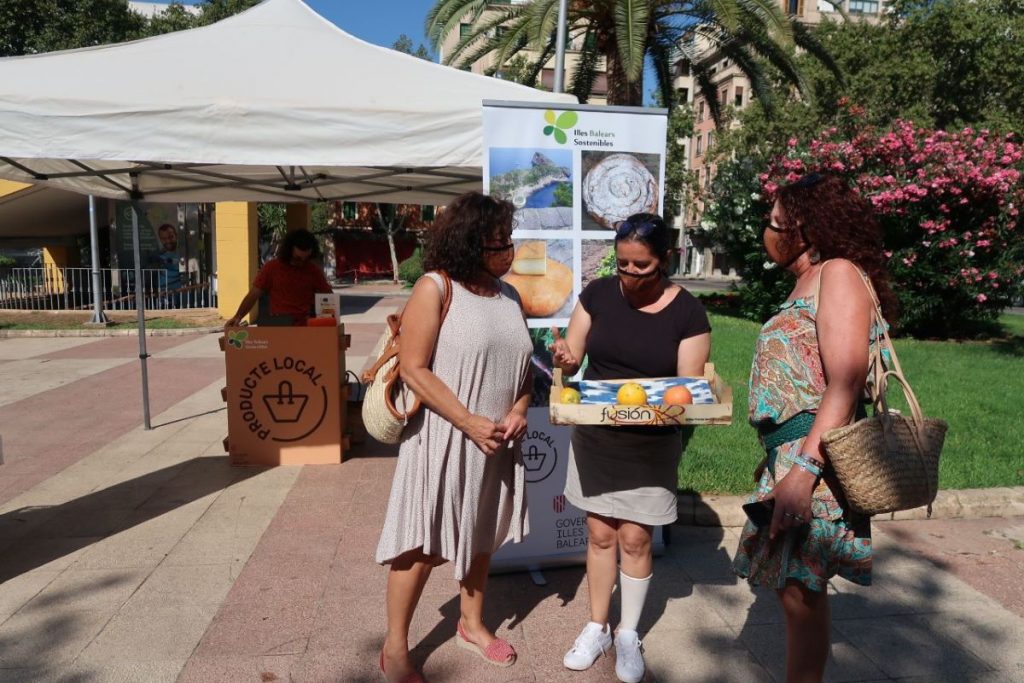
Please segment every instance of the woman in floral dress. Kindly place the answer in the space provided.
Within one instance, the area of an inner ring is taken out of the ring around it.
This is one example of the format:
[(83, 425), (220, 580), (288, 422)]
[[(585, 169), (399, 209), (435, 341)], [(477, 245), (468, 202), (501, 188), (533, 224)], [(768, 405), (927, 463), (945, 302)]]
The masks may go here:
[(870, 585), (872, 556), (869, 519), (846, 510), (840, 488), (821, 445), (821, 435), (863, 416), (863, 398), (874, 331), (872, 327), (874, 304), (865, 280), (871, 280), (888, 315), (894, 303), (885, 268), (880, 232), (868, 203), (838, 178), (812, 174), (779, 189), (763, 239), (769, 259), (795, 276), (796, 282), (790, 296), (761, 330), (750, 376), (749, 418), (768, 454), (757, 471), (758, 487), (750, 501), (772, 500), (771, 522), (758, 526), (749, 521), (743, 531), (734, 564), (735, 571), (753, 584), (776, 589), (786, 617), (788, 683), (820, 682), (829, 653), (830, 625), (827, 582), (836, 575), (862, 585)]

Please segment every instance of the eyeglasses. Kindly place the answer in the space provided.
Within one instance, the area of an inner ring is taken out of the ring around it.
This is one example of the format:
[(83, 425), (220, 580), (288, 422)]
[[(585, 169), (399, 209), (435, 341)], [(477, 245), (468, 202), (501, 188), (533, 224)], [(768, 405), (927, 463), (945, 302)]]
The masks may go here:
[(616, 225), (615, 233), (617, 238), (623, 238), (634, 232), (638, 237), (645, 238), (649, 236), (659, 225), (655, 220), (651, 219), (632, 221), (628, 219)]
[(503, 252), (511, 249), (514, 247), (514, 243), (508, 243), (503, 245), (491, 246), (484, 245), (481, 249), (486, 252)]

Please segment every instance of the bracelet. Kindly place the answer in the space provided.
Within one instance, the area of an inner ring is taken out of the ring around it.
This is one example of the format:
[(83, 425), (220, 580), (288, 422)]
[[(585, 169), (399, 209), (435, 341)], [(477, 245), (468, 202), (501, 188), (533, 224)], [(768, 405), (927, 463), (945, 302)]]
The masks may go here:
[(792, 457), (792, 461), (795, 466), (811, 474), (817, 478), (820, 478), (825, 465), (824, 463), (810, 456), (803, 454), (798, 454)]

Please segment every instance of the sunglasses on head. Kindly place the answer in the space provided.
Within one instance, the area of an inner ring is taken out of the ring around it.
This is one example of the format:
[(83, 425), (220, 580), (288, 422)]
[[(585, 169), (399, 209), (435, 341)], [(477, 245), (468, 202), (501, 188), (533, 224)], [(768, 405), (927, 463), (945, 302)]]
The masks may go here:
[(802, 177), (791, 184), (792, 187), (807, 188), (812, 187), (822, 180), (825, 177), (815, 171)]
[(642, 238), (646, 238), (658, 227), (658, 223), (654, 219), (638, 220), (635, 221), (628, 219), (618, 224), (615, 231), (617, 238), (623, 238), (634, 232), (638, 236)]

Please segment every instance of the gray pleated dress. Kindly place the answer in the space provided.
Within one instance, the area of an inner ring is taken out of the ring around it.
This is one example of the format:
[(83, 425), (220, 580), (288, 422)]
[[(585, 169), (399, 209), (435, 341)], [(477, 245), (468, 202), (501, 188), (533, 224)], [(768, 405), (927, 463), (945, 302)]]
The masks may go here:
[[(528, 532), (524, 468), (519, 443), (504, 448), (488, 458), (469, 438), (441, 416), (424, 406), (406, 428), (401, 445), (384, 525), (375, 559), (384, 565), (407, 551), (422, 547), (424, 553), (438, 555), (453, 563), (455, 580), (463, 580), (475, 555), (492, 553), (507, 541), (519, 542)], [(471, 412), (499, 422), (508, 414), (527, 375), (532, 347), (516, 291), (502, 281), (499, 293), (492, 297), (478, 296), (454, 281), (451, 306), (440, 329), (432, 370)], [(435, 272), (425, 274), (443, 287), (442, 280)]]

